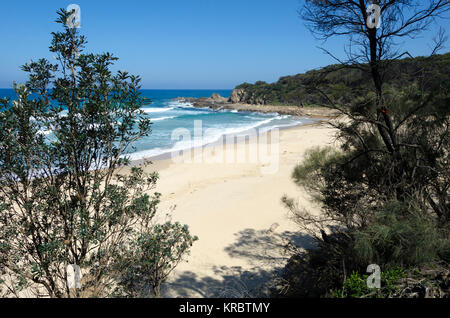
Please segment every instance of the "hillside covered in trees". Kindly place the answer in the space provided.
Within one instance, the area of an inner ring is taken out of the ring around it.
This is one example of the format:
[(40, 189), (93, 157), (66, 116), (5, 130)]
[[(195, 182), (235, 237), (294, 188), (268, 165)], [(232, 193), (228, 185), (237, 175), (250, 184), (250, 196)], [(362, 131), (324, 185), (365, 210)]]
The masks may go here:
[[(366, 91), (373, 85), (370, 74), (356, 67), (350, 69), (341, 65), (332, 65), (318, 70), (313, 70), (303, 74), (282, 77), (275, 83), (268, 83), (259, 81), (254, 84), (244, 83), (236, 87), (232, 94), (230, 101), (234, 103), (269, 105), (280, 105), (299, 106), (318, 105), (326, 103), (325, 97), (312, 88), (319, 86), (332, 99), (341, 103), (349, 103), (353, 97), (358, 96), (359, 92)], [(384, 75), (386, 86), (396, 89), (416, 83), (424, 87), (431, 90), (437, 84), (450, 80), (450, 53), (428, 57), (407, 58), (395, 61), (389, 61), (389, 70)], [(426, 83), (417, 83), (426, 79)]]

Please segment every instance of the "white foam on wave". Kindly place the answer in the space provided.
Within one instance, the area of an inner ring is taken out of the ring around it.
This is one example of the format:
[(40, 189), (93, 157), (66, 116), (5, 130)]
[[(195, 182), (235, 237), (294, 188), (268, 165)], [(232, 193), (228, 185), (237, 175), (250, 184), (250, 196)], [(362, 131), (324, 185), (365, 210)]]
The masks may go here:
[(172, 107), (180, 109), (194, 109), (203, 110), (214, 111), (212, 108), (208, 107), (195, 107), (192, 103), (188, 102), (178, 101), (171, 101), (166, 105), (168, 105), (171, 107)]
[(183, 116), (193, 116), (202, 115), (211, 114), (211, 113), (207, 111), (197, 110), (180, 110), (179, 113), (180, 114)]
[(158, 113), (170, 111), (174, 109), (174, 107), (163, 108), (159, 108), (155, 107), (156, 108), (142, 108), (142, 110), (146, 113)]
[[(224, 136), (235, 135), (233, 136), (246, 135), (246, 132), (271, 123), (271, 122), (291, 118), (289, 115), (278, 115), (278, 116), (259, 121), (251, 124), (234, 127), (225, 128), (217, 127), (211, 127), (211, 129), (205, 128), (209, 132), (217, 132), (216, 134), (204, 135), (203, 138), (195, 139), (193, 135), (190, 140), (177, 142), (170, 148), (158, 148), (136, 152), (128, 155), (131, 160), (139, 160), (158, 156), (170, 153), (176, 153), (181, 151), (185, 151), (190, 149), (203, 147), (209, 144), (212, 144), (218, 141)], [(301, 120), (296, 120), (290, 123), (279, 123), (258, 129), (259, 134), (265, 133), (276, 128), (286, 128), (302, 124)]]
[(239, 113), (239, 112), (238, 110), (226, 109), (221, 109), (223, 110), (219, 110), (219, 112), (224, 113)]
[(180, 101), (172, 101), (168, 102), (168, 104), (170, 107), (185, 108), (194, 108), (194, 105), (191, 103), (187, 102), (183, 100), (178, 100)]
[(164, 121), (167, 120), (177, 118), (177, 116), (171, 116), (167, 117), (155, 118), (150, 119), (154, 122)]
[[(247, 125), (240, 126), (226, 129), (224, 135), (233, 134), (237, 134), (253, 129), (263, 126), (277, 120), (281, 120), (289, 118), (289, 116), (275, 116), (277, 117), (270, 118), (263, 120)], [(276, 127), (274, 126), (270, 126), (269, 128), (272, 127)]]

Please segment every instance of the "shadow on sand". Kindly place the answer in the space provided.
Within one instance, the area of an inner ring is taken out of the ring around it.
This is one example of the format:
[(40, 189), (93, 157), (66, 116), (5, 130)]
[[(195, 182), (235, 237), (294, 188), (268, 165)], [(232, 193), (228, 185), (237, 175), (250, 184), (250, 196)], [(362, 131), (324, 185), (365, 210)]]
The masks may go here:
[(164, 294), (168, 297), (176, 297), (187, 298), (191, 297), (210, 298), (231, 298), (264, 297), (268, 296), (269, 290), (273, 281), (280, 273), (291, 255), (288, 251), (293, 244), (298, 248), (306, 249), (314, 247), (314, 239), (310, 236), (286, 231), (282, 233), (275, 233), (273, 229), (268, 231), (247, 229), (235, 234), (236, 242), (224, 249), (230, 257), (241, 259), (247, 264), (244, 268), (239, 266), (231, 267), (213, 266), (214, 277), (199, 276), (192, 272), (185, 272), (178, 275), (176, 279), (166, 284)]

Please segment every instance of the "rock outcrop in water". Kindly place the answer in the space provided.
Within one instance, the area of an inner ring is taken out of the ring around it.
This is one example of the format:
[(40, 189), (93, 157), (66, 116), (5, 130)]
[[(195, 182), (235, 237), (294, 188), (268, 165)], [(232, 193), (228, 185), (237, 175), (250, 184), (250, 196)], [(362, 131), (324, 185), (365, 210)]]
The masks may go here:
[(226, 106), (230, 106), (229, 99), (228, 99), (219, 95), (220, 94), (213, 94), (211, 97), (207, 98), (192, 98), (180, 97), (173, 100), (178, 101), (180, 101), (179, 102), (192, 104), (194, 107), (199, 108), (210, 108), (214, 110), (218, 110), (222, 109)]

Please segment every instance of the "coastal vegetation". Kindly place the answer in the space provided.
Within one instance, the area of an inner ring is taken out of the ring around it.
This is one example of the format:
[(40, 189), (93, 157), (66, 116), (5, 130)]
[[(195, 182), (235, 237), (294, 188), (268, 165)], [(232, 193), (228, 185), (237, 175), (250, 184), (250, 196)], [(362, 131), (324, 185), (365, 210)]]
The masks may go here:
[[(367, 92), (373, 84), (370, 74), (360, 68), (344, 67), (340, 64), (335, 64), (323, 68), (292, 76), (281, 77), (276, 83), (268, 83), (260, 81), (253, 84), (245, 83), (239, 85), (235, 88), (231, 98), (232, 103), (268, 105), (301, 106), (307, 107), (327, 104), (327, 98), (311, 89), (311, 85), (316, 85), (320, 82), (327, 96), (331, 98), (335, 103), (348, 104), (355, 98), (359, 97), (362, 92)], [(409, 57), (398, 60), (391, 60), (389, 66), (389, 72), (385, 73), (384, 84), (386, 88), (395, 91), (416, 83), (420, 77), (427, 80), (421, 87), (429, 92), (433, 89), (432, 82), (450, 80), (450, 52), (442, 55), (437, 54), (427, 57)]]
[[(449, 3), (445, 1), (429, 1), (419, 6), (413, 1), (379, 1), (383, 14), (383, 24), (380, 30), (368, 27), (365, 2), (331, 0), (324, 2), (306, 2), (301, 15), (313, 33), (322, 38), (345, 36), (354, 49), (340, 65), (308, 74), (308, 90), (321, 97), (320, 104), (341, 112), (341, 119), (329, 122), (337, 131), (338, 148), (313, 148), (293, 173), (294, 183), (308, 191), (313, 199), (321, 205), (323, 213), (316, 216), (287, 196), (282, 199), (300, 228), (315, 238), (316, 248), (295, 254), (286, 267), (284, 278), (287, 285), (274, 295), (289, 297), (448, 297), (450, 288), (450, 106), (449, 55), (434, 55), (446, 39), (441, 31), (431, 57), (396, 61), (401, 55), (396, 41), (406, 36), (415, 37), (427, 27), (433, 20), (449, 10)], [(366, 272), (371, 264), (381, 267), (381, 289), (368, 289)], [(262, 87), (266, 84), (259, 83), (255, 86)]]
[(140, 96), (140, 78), (123, 71), (113, 74), (111, 68), (117, 58), (108, 53), (98, 54), (84, 54), (86, 39), (76, 29), (68, 26), (69, 12), (59, 10), (57, 22), (64, 30), (54, 33), (50, 49), (58, 64), (42, 59), (25, 64), (22, 68), (30, 76), (26, 85), (14, 85), (18, 100), (1, 100), (0, 125), (0, 296), (15, 297), (136, 297), (161, 296), (161, 286), (175, 267), (181, 262), (197, 238), (192, 236), (187, 227), (177, 223), (158, 224), (156, 217), (161, 194), (154, 191), (159, 175), (145, 172), (142, 167), (131, 167), (127, 155), (134, 142), (151, 133), (151, 123), (140, 108), (148, 102)]
[[(221, 243), (233, 240), (219, 236), (229, 222), (233, 231), (247, 222), (256, 228), (268, 226), (263, 213), (273, 215), (280, 204), (267, 193), (277, 197), (286, 186), (270, 176), (267, 187), (255, 187), (264, 180), (258, 171), (253, 179), (249, 167), (216, 176), (204, 165), (195, 169), (182, 164), (167, 187), (180, 187), (169, 196), (178, 199), (183, 195), (188, 209), (195, 209), (196, 229), (206, 228), (211, 240), (201, 252), (221, 266), (206, 265), (226, 280), (248, 277), (252, 280), (270, 280), (272, 269), (285, 262), (286, 258), (271, 255), (272, 250), (286, 249), (292, 255), (274, 286), (254, 287), (274, 297), (334, 297), (338, 298), (425, 297), (450, 297), (450, 53), (437, 55), (445, 40), (444, 32), (440, 32), (430, 57), (404, 58), (399, 39), (415, 37), (431, 23), (450, 9), (448, 0), (431, 0), (418, 6), (419, 1), (378, 1), (384, 16), (382, 29), (367, 27), (367, 1), (306, 1), (301, 14), (311, 31), (320, 38), (345, 36), (348, 40), (348, 59), (322, 69), (283, 78), (273, 84), (259, 82), (237, 86), (229, 100), (216, 94), (209, 98), (192, 99), (194, 106), (223, 110), (241, 104), (255, 104), (255, 109), (240, 105), (238, 110), (257, 111), (264, 105), (277, 105), (286, 109), (319, 105), (329, 111), (329, 125), (334, 128), (337, 147), (318, 147), (308, 150), (292, 173), (292, 179), (320, 208), (320, 214), (313, 213), (287, 194), (281, 200), (298, 228), (298, 233), (287, 232), (277, 235), (278, 222), (267, 231), (248, 229), (238, 233), (238, 242), (224, 249)], [(21, 67), (30, 76), (27, 84), (14, 84), (17, 100), (0, 99), (0, 296), (68, 298), (95, 297), (162, 297), (164, 284), (199, 238), (192, 235), (187, 225), (165, 220), (158, 212), (162, 195), (155, 190), (160, 175), (149, 172), (150, 161), (136, 167), (127, 157), (136, 142), (152, 134), (150, 119), (141, 108), (150, 102), (140, 95), (140, 78), (123, 71), (111, 71), (117, 58), (110, 54), (85, 54), (86, 39), (66, 23), (71, 13), (60, 9), (57, 22), (64, 30), (52, 34), (50, 50), (55, 57), (56, 65), (44, 58)], [(209, 296), (208, 287), (242, 297), (254, 296), (243, 283), (238, 292), (226, 292), (221, 280), (186, 272), (178, 278), (204, 298)], [(243, 261), (249, 257), (251, 266), (263, 261), (270, 269), (251, 274), (242, 266), (230, 269), (222, 258), (212, 255), (213, 247)], [(291, 137), (292, 141), (281, 151), (287, 160), (281, 164), (297, 164), (297, 143), (314, 144), (311, 131)], [(367, 284), (374, 267), (380, 267), (380, 288), (373, 288)], [(257, 198), (261, 205), (235, 204), (234, 197)], [(322, 126), (314, 133), (329, 142)], [(180, 170), (189, 171), (188, 177), (180, 176)], [(238, 184), (240, 178), (252, 181)], [(207, 195), (199, 196), (205, 187)], [(287, 185), (289, 178), (281, 175)], [(204, 214), (198, 213), (203, 204)]]

